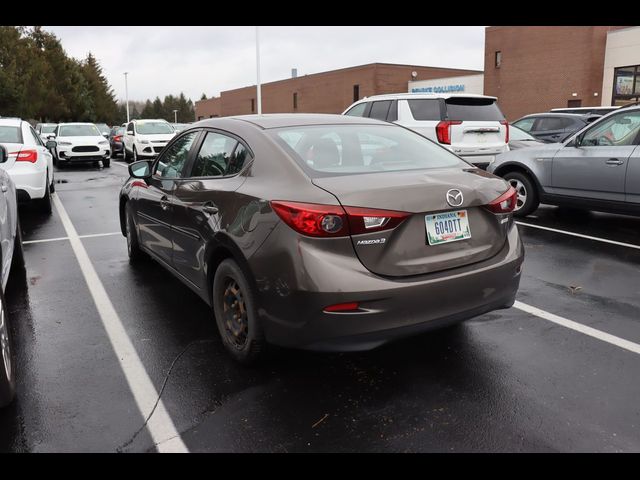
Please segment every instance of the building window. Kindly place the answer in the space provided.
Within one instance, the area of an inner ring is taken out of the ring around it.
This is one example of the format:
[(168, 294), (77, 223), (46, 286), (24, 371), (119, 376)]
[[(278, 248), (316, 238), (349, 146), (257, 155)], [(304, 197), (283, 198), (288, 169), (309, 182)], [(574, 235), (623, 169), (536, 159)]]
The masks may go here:
[(293, 93), (293, 108), (294, 110), (298, 108), (298, 97), (297, 93)]
[(614, 79), (612, 105), (616, 106), (628, 104), (634, 102), (640, 101), (640, 65), (635, 66), (621, 67), (614, 69)]
[(359, 100), (360, 98), (359, 84), (355, 84), (357, 85), (353, 85), (353, 101), (355, 102)]
[(495, 54), (495, 68), (500, 68), (501, 66), (502, 55), (501, 51), (496, 51)]
[(255, 99), (252, 98), (251, 101), (251, 113), (255, 113)]

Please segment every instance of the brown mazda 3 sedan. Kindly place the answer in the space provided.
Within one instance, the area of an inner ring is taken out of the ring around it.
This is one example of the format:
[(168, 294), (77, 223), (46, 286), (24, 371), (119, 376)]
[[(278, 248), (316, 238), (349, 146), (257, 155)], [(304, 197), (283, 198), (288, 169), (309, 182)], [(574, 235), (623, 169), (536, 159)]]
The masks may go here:
[(275, 115), (228, 117), (197, 122), (174, 138), (156, 160), (137, 162), (129, 166), (131, 176), (120, 192), (120, 219), (132, 263), (148, 253), (211, 305), (224, 345), (236, 359), (247, 364), (260, 358), (269, 344), (318, 350), (367, 350), (394, 339), (462, 321), (496, 309), (511, 307), (518, 289), (524, 249), (511, 215), (518, 195), (506, 181), (472, 166), (426, 138), (404, 127), (369, 119), (332, 115), (279, 114)]

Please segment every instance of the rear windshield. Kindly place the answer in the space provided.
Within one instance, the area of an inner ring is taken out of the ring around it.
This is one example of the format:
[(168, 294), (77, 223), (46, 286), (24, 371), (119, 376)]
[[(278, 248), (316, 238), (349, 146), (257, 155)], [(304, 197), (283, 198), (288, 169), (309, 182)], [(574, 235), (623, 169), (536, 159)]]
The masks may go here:
[(142, 134), (169, 134), (174, 133), (174, 129), (169, 123), (163, 122), (138, 122), (136, 126), (137, 133)]
[(449, 151), (416, 133), (401, 127), (389, 125), (324, 125), (274, 129), (268, 132), (312, 178), (317, 177), (379, 172), (456, 167), (468, 167), (469, 165)]
[(7, 126), (0, 126), (0, 143), (13, 143), (22, 144), (22, 138), (21, 133), (19, 127)]
[(453, 97), (445, 100), (447, 111), (447, 117), (449, 120), (470, 121), (503, 121), (505, 118), (498, 106), (495, 100), (483, 98), (459, 98)]
[(58, 136), (63, 137), (76, 137), (97, 136), (101, 136), (100, 132), (95, 125), (67, 125), (65, 126), (60, 126)]
[(41, 126), (41, 132), (42, 134), (53, 133), (55, 130), (57, 126), (57, 125), (53, 124), (55, 125), (45, 125)]

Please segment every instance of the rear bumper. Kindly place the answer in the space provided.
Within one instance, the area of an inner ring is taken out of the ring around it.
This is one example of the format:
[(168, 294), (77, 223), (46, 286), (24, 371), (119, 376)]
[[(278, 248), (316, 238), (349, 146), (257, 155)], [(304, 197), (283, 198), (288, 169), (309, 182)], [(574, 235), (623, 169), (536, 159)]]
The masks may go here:
[[(268, 341), (278, 345), (315, 350), (350, 351), (372, 349), (392, 340), (465, 320), (501, 308), (507, 308), (513, 304), (519, 286), (521, 265), (524, 259), (524, 249), (514, 224), (502, 250), (493, 258), (471, 265), (442, 272), (398, 279), (381, 277), (366, 270), (355, 256), (339, 256), (318, 250), (304, 252), (305, 244), (301, 242), (296, 245), (302, 259), (298, 265), (290, 265), (285, 261), (278, 261), (279, 269), (273, 269), (274, 262), (251, 261), (258, 288), (258, 311)], [(359, 302), (362, 311), (355, 313), (324, 313), (325, 306), (347, 302)], [(292, 289), (294, 282), (287, 279), (304, 276), (304, 289)], [(281, 236), (275, 233), (265, 243), (282, 242)], [(292, 267), (297, 270), (292, 276), (281, 269)]]
[(28, 201), (32, 199), (40, 199), (44, 197), (46, 185), (46, 170), (41, 170), (38, 166), (30, 164), (28, 165), (24, 162), (18, 162), (25, 165), (16, 165), (7, 171), (14, 182), (19, 202)]

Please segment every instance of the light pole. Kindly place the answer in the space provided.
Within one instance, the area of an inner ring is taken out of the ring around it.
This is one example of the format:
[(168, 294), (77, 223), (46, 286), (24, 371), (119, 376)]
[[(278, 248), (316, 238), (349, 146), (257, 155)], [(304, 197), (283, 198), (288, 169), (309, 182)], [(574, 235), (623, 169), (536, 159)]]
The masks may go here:
[(262, 114), (261, 92), (260, 71), (260, 58), (259, 35), (259, 28), (260, 27), (256, 26), (256, 54), (257, 76), (257, 107), (258, 115)]
[(127, 80), (128, 72), (124, 72), (125, 80), (125, 87), (126, 101), (126, 105), (127, 123), (131, 122), (130, 121), (129, 107), (128, 92), (128, 82)]
[(176, 123), (178, 123), (177, 120), (177, 114), (178, 110), (173, 110), (174, 116), (174, 123), (178, 124)]

